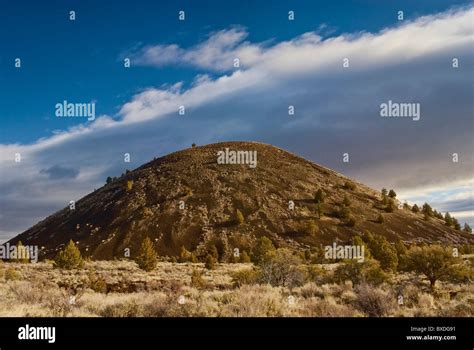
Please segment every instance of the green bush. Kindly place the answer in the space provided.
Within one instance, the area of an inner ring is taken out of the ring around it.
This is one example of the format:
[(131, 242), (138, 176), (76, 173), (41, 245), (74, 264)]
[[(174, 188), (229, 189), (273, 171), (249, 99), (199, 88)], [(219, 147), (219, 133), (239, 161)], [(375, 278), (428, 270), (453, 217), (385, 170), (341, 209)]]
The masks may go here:
[(135, 260), (141, 270), (150, 271), (156, 267), (157, 260), (157, 255), (154, 249), (153, 244), (150, 238), (146, 237), (143, 241), (139, 250), (139, 254)]
[(346, 260), (337, 267), (334, 272), (333, 278), (336, 283), (340, 283), (349, 280), (355, 285), (365, 282), (374, 285), (379, 285), (385, 282), (389, 279), (389, 275), (382, 270), (378, 261), (371, 259), (367, 259), (363, 262), (359, 262), (353, 259), (349, 260)]
[(432, 246), (413, 247), (409, 249), (406, 255), (406, 267), (408, 271), (413, 271), (425, 275), (429, 281), (432, 289), (435, 288), (435, 284), (437, 280), (448, 280), (452, 278), (456, 279), (458, 277), (455, 272), (457, 268), (461, 268), (462, 260), (454, 256), (453, 255), (451, 248), (438, 245), (430, 245)]
[(64, 249), (59, 252), (55, 258), (53, 266), (58, 268), (65, 269), (71, 269), (82, 268), (84, 265), (84, 261), (78, 248), (77, 248), (71, 239)]
[(238, 288), (244, 285), (255, 284), (257, 283), (259, 279), (259, 275), (258, 271), (252, 268), (244, 268), (246, 269), (239, 270), (232, 273), (231, 272), (231, 277), (233, 285)]
[(379, 235), (373, 235), (369, 232), (367, 230), (364, 236), (364, 241), (366, 242), (373, 257), (375, 259), (379, 261), (382, 269), (387, 270), (396, 270), (398, 263), (398, 259), (396, 250), (383, 236)]
[(266, 237), (260, 237), (255, 246), (253, 250), (252, 260), (257, 264), (260, 262), (267, 253), (275, 250), (276, 249), (270, 239)]
[(290, 250), (285, 248), (281, 248), (267, 252), (258, 265), (260, 278), (260, 282), (274, 286), (293, 287), (301, 284), (306, 280), (305, 271), (300, 266), (302, 263), (301, 259)]

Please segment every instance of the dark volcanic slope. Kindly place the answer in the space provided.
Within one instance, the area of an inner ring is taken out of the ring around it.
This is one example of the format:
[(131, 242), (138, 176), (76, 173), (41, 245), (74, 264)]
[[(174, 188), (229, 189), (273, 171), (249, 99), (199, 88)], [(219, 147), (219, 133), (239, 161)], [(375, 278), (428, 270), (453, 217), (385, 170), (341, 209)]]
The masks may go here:
[[(133, 256), (144, 236), (154, 238), (159, 253), (163, 255), (178, 255), (182, 246), (199, 254), (211, 242), (218, 243), (219, 250), (231, 248), (249, 249), (255, 237), (266, 235), (278, 246), (305, 247), (347, 240), (366, 229), (381, 234), (392, 240), (439, 242), (459, 244), (474, 241), (471, 236), (447, 227), (438, 219), (424, 220), (422, 214), (414, 214), (410, 210), (400, 209), (392, 213), (385, 213), (382, 207), (379, 192), (353, 181), (356, 186), (352, 191), (342, 186), (349, 179), (337, 173), (270, 145), (248, 142), (227, 142), (182, 150), (152, 161), (106, 185), (78, 201), (75, 210), (64, 209), (47, 218), (10, 241), (43, 246), (43, 256), (50, 256), (72, 238), (84, 254), (96, 258), (122, 257), (126, 248), (130, 248)], [(217, 165), (217, 152), (227, 147), (233, 150), (249, 150), (258, 152), (258, 166), (253, 169), (246, 165)], [(350, 199), (352, 212), (357, 221), (354, 227), (345, 226), (335, 214), (345, 195)], [(314, 192), (321, 187), (327, 194), (324, 217), (318, 219), (315, 211)], [(244, 214), (245, 222), (240, 225), (234, 223), (237, 208)], [(317, 224), (316, 234), (310, 235), (308, 229), (311, 219)], [(386, 221), (381, 225), (374, 221), (381, 212)], [(294, 200), (295, 210), (289, 210), (287, 203)], [(127, 191), (127, 183), (133, 180), (133, 187)], [(186, 205), (184, 210), (179, 208), (180, 200)]]

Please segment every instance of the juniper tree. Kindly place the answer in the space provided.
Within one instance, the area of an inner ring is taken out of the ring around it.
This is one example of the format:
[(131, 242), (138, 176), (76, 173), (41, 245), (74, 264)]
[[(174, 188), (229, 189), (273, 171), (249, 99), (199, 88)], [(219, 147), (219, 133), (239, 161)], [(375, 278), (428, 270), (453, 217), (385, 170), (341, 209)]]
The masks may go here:
[(138, 256), (135, 258), (135, 262), (138, 264), (139, 268), (146, 271), (150, 271), (154, 269), (156, 265), (157, 261), (157, 255), (154, 249), (153, 244), (150, 238), (146, 237), (143, 241), (140, 247)]

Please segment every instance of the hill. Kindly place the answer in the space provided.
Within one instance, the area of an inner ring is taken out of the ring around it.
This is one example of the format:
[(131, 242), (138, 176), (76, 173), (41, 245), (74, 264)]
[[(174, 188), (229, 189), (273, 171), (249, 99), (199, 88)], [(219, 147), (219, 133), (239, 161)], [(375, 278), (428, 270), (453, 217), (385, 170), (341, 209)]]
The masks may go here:
[[(134, 254), (145, 236), (153, 239), (160, 255), (178, 256), (182, 247), (202, 255), (210, 245), (216, 245), (221, 256), (229, 257), (234, 249), (251, 250), (256, 238), (263, 235), (269, 237), (276, 246), (305, 249), (335, 242), (347, 242), (355, 235), (367, 230), (384, 236), (391, 241), (399, 239), (409, 242), (419, 242), (453, 244), (474, 243), (473, 236), (444, 225), (444, 221), (436, 218), (425, 220), (422, 214), (403, 208), (388, 212), (379, 192), (329, 169), (273, 146), (254, 142), (225, 142), (182, 150), (154, 160), (113, 180), (75, 203), (75, 209), (65, 208), (50, 216), (11, 240), (11, 245), (21, 240), (24, 244), (41, 246), (42, 257), (51, 257), (72, 238), (83, 254), (98, 259), (122, 258), (127, 248)], [(255, 168), (250, 164), (220, 164), (222, 160), (232, 162), (232, 151), (256, 151), (257, 161)], [(320, 218), (314, 196), (318, 189), (323, 190), (326, 198), (322, 207), (323, 214)], [(384, 223), (376, 222), (379, 215), (383, 215)], [(237, 210), (243, 214), (238, 218)], [(395, 200), (396, 207), (401, 205)]]

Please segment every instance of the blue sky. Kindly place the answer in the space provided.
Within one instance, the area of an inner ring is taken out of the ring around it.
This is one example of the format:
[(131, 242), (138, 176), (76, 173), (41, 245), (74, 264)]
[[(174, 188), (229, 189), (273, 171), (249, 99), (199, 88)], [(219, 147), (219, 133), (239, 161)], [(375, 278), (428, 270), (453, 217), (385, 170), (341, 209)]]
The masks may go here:
[[(139, 4), (122, 1), (6, 1), (0, 13), (0, 81), (2, 88), (0, 110), (1, 123), (0, 136), (0, 241), (22, 231), (41, 219), (100, 186), (107, 175), (118, 175), (126, 168), (134, 168), (154, 157), (188, 146), (194, 141), (200, 144), (234, 139), (263, 141), (288, 149), (376, 188), (393, 186), (405, 199), (415, 202), (431, 201), (438, 209), (459, 212), (460, 221), (474, 223), (472, 196), (473, 172), (473, 30), (472, 1), (338, 1), (325, 3), (313, 1), (240, 1), (184, 1), (167, 4), (163, 1), (143, 1)], [(379, 104), (389, 99), (421, 102), (423, 115), (420, 121), (382, 120), (378, 115)], [(55, 104), (64, 100), (71, 102), (95, 102), (98, 119), (93, 122), (55, 117)], [(241, 57), (242, 69), (235, 70), (227, 66), (235, 56)], [(177, 118), (176, 107), (181, 104), (187, 105), (187, 117)], [(351, 59), (351, 69), (342, 71), (339, 64), (344, 56)], [(290, 120), (285, 113), (289, 104), (296, 106), (296, 117)], [(453, 57), (460, 58), (461, 67), (454, 71), (450, 65)], [(15, 152), (22, 152), (22, 164), (11, 163)], [(350, 164), (340, 162), (343, 151), (351, 154)], [(123, 152), (132, 153), (132, 163), (123, 164)], [(123, 68), (123, 57), (132, 58), (132, 68)], [(451, 158), (453, 152), (460, 153), (460, 162), (453, 165)], [(178, 10), (186, 10), (186, 21), (178, 21)], [(23, 61), (20, 69), (13, 67), (17, 56)], [(69, 21), (69, 10), (76, 11), (76, 21)], [(288, 21), (289, 10), (295, 11), (295, 21)], [(397, 21), (398, 10), (404, 11), (404, 21)]]

